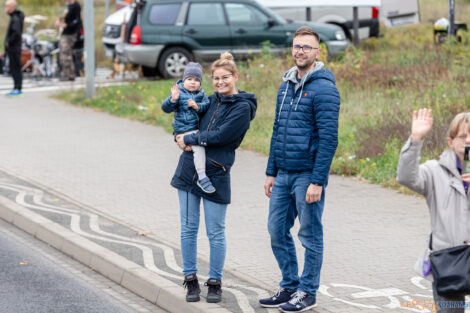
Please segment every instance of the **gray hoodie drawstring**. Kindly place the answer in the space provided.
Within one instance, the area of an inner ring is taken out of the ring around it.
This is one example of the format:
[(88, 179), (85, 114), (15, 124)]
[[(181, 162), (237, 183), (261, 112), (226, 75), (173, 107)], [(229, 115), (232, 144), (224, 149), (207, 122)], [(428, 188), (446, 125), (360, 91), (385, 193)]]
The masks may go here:
[(302, 98), (302, 96), (304, 84), (302, 84), (301, 90), (297, 103), (296, 102), (295, 110), (297, 110), (297, 108), (301, 98)]
[(287, 93), (289, 86), (289, 81), (287, 81), (287, 84), (284, 94), (281, 104), (278, 116), (278, 121), (280, 120), (280, 116), (282, 109)]

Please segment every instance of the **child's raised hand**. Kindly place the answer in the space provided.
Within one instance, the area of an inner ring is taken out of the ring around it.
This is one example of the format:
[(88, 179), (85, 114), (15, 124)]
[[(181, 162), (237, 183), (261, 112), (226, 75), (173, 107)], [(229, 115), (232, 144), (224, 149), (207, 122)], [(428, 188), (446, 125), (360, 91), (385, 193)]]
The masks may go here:
[(188, 102), (188, 107), (192, 108), (196, 110), (199, 110), (199, 108), (195, 101), (193, 99), (189, 99)]
[(177, 85), (173, 85), (171, 89), (171, 100), (172, 102), (176, 102), (179, 99), (180, 91)]

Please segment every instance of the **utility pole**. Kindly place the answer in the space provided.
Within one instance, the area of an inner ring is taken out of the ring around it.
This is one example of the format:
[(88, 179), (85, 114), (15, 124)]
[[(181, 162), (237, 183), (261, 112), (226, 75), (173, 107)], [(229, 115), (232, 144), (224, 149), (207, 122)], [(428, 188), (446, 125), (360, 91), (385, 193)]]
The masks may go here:
[(85, 30), (85, 67), (86, 94), (87, 99), (91, 98), (95, 96), (95, 65), (94, 32), (94, 15), (93, 0), (84, 0), (84, 10), (85, 22), (84, 26)]
[(306, 10), (306, 21), (310, 21), (312, 20), (311, 15), (311, 7), (307, 7)]
[(109, 13), (109, 0), (105, 0), (105, 18), (107, 18)]
[(358, 12), (358, 8), (359, 7), (355, 6), (353, 8), (353, 27), (354, 31), (353, 36), (353, 42), (355, 47), (358, 47), (359, 45), (359, 21)]
[(455, 13), (454, 15), (455, 9), (455, 1), (453, 0), (449, 0), (449, 20), (448, 35), (449, 39), (452, 35), (453, 37), (454, 31), (453, 33), (455, 26)]

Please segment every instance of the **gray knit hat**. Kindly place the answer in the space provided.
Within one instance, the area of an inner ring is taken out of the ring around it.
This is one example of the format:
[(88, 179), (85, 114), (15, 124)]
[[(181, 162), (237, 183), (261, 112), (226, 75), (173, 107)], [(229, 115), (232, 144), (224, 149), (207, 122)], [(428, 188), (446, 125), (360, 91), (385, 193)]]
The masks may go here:
[(183, 82), (186, 78), (190, 77), (194, 77), (198, 79), (202, 82), (202, 66), (198, 63), (193, 62), (189, 62), (186, 67), (183, 76)]

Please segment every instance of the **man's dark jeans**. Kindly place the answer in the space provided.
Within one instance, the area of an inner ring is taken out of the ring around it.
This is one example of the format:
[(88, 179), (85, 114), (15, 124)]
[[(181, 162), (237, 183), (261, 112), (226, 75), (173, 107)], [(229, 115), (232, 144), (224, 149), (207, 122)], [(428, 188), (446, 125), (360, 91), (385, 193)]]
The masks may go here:
[(9, 67), (10, 73), (14, 81), (14, 88), (12, 89), (20, 90), (21, 92), (22, 86), (22, 81), (21, 58), (21, 50), (7, 50), (6, 52), (8, 56), (9, 60)]

